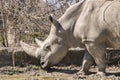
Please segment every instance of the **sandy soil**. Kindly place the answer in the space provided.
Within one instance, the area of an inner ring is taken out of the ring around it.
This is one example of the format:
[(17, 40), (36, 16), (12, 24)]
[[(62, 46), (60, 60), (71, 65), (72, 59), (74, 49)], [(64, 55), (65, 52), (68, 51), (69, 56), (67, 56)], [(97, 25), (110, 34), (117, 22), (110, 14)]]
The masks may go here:
[(74, 79), (73, 76), (79, 71), (81, 67), (73, 65), (67, 66), (56, 66), (52, 67), (49, 71), (45, 71), (40, 68), (39, 66), (33, 65), (28, 65), (30, 66), (22, 67), (13, 67), (9, 66), (1, 67), (0, 70), (0, 80), (120, 80), (120, 66), (111, 66), (107, 67), (107, 76), (102, 77), (98, 75), (95, 74), (97, 70), (96, 66), (92, 66), (90, 70), (92, 73), (92, 74), (84, 76)]

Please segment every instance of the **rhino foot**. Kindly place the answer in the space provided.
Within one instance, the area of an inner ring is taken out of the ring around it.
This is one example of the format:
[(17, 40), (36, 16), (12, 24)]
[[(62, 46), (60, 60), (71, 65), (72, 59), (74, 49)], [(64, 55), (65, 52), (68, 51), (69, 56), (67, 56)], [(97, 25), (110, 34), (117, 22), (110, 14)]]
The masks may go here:
[(76, 74), (83, 75), (88, 75), (92, 72), (88, 71), (85, 71), (81, 70)]
[(86, 75), (81, 74), (83, 75), (76, 73), (78, 74), (76, 74), (73, 76), (73, 80), (84, 80), (86, 77)]
[(80, 70), (82, 71), (80, 71), (73, 76), (73, 80), (82, 80), (86, 78), (86, 75), (88, 75), (92, 72), (87, 71), (87, 72)]
[(102, 76), (106, 76), (105, 72), (101, 72), (99, 71), (98, 70), (97, 75)]

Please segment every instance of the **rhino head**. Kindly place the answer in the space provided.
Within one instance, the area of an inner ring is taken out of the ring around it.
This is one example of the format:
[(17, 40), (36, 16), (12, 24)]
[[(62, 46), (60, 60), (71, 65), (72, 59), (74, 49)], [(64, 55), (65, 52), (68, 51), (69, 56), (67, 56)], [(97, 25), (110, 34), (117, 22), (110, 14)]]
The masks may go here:
[(66, 38), (64, 29), (63, 28), (60, 23), (51, 16), (49, 18), (52, 23), (52, 24), (49, 36), (47, 38), (45, 41), (41, 41), (37, 39), (35, 39), (35, 40), (39, 47), (37, 47), (31, 46), (22, 41), (20, 42), (21, 46), (25, 51), (27, 54), (36, 58), (40, 59), (40, 63), (42, 68), (45, 69), (46, 69), (60, 62), (65, 55), (66, 55), (68, 48), (67, 44), (66, 46), (66, 42), (65, 38)]

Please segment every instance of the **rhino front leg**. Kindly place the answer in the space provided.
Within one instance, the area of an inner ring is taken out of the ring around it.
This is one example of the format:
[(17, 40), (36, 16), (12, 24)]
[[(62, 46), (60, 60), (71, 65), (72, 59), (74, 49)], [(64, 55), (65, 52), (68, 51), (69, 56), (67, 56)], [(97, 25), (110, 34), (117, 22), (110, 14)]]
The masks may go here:
[(97, 44), (93, 42), (86, 42), (85, 44), (88, 51), (91, 55), (95, 61), (98, 67), (98, 72), (97, 73), (101, 75), (105, 75), (106, 63), (106, 52), (104, 47), (102, 46), (100, 45), (102, 44)]
[(89, 74), (90, 73), (89, 70), (92, 64), (93, 64), (93, 60), (92, 56), (87, 52), (89, 51), (86, 51), (83, 58), (82, 69), (77, 73), (80, 74)]
[(86, 51), (83, 58), (83, 61), (81, 70), (74, 75), (73, 78), (73, 79), (78, 80), (80, 79), (78, 78), (83, 78), (90, 73), (89, 70), (92, 64), (93, 64), (93, 60), (92, 56), (87, 52), (89, 51)]

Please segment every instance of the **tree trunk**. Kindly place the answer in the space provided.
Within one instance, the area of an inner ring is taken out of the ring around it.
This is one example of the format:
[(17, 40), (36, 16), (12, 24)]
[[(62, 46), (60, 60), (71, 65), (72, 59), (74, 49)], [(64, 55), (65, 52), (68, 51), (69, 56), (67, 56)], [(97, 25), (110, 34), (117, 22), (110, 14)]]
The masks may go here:
[(9, 46), (14, 46), (15, 44), (15, 31), (13, 30), (13, 26), (9, 26), (8, 28), (9, 28), (7, 32), (8, 45)]

